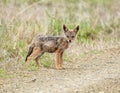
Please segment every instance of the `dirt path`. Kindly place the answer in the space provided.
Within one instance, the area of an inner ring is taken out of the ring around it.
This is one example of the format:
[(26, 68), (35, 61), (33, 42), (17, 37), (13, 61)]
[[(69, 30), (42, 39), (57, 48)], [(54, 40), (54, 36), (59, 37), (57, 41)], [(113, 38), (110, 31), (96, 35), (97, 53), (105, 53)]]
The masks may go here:
[(96, 53), (95, 54), (89, 53), (83, 57), (76, 59), (76, 62), (73, 62), (69, 63), (65, 62), (65, 68), (67, 69), (61, 70), (57, 70), (50, 68), (40, 68), (39, 70), (35, 71), (20, 71), (16, 73), (14, 78), (6, 79), (7, 80), (2, 80), (2, 84), (0, 84), (0, 93), (120, 93), (120, 49), (110, 49), (112, 50), (107, 50)]

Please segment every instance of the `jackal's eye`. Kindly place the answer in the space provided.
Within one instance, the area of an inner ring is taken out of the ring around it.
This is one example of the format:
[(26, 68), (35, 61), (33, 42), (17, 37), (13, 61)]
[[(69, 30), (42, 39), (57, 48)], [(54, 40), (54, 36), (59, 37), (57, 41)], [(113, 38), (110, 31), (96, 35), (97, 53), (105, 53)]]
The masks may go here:
[(76, 36), (71, 36), (73, 38)]
[(69, 38), (69, 36), (66, 37)]

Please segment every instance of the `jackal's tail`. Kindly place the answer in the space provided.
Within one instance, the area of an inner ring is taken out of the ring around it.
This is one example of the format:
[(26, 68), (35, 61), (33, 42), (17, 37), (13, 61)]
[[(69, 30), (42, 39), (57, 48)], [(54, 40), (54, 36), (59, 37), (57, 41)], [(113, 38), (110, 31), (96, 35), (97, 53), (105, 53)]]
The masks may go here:
[(33, 48), (35, 47), (31, 46), (30, 45), (28, 53), (25, 60), (26, 63), (27, 59), (31, 54), (33, 52)]

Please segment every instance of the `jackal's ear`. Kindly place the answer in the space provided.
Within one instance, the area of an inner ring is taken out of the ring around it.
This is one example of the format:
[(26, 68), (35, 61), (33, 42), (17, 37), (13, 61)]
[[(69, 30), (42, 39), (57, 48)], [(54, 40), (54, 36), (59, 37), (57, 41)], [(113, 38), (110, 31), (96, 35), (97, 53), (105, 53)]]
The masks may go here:
[(64, 23), (63, 28), (64, 32), (67, 32), (68, 30), (68, 29)]
[(76, 34), (79, 30), (79, 24), (74, 30), (74, 31)]

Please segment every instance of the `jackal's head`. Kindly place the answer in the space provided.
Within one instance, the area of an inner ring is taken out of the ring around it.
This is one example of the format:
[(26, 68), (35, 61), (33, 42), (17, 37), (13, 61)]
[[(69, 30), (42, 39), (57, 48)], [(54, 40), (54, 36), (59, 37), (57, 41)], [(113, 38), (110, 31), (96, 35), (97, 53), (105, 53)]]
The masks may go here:
[(74, 28), (73, 30), (69, 30), (65, 25), (63, 25), (63, 29), (66, 37), (68, 39), (68, 43), (69, 41), (70, 43), (74, 40), (79, 29), (79, 25)]

